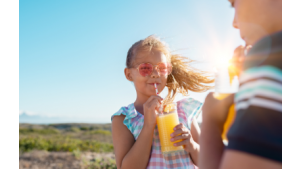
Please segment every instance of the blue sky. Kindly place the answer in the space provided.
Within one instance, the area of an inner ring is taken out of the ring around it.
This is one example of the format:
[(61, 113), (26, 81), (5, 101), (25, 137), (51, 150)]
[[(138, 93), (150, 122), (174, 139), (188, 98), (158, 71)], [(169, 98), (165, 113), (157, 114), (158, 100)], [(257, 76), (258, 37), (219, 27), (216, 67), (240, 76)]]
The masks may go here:
[[(84, 1), (72, 0), (31, 1), (19, 1), (19, 106), (20, 112), (27, 112), (33, 114), (74, 118), (87, 122), (94, 122), (105, 123), (110, 122), (110, 116), (120, 108), (134, 102), (136, 95), (133, 84), (126, 80), (123, 72), (125, 65), (127, 51), (133, 43), (150, 35), (154, 34), (164, 39), (169, 44), (170, 48), (180, 54), (200, 62), (194, 66), (201, 70), (212, 71), (217, 59), (231, 57), (236, 46), (245, 44), (239, 37), (239, 31), (231, 26), (234, 14), (234, 9), (230, 7), (230, 3), (226, 0), (203, 1), (199, 0), (181, 1), (106, 1), (92, 0)], [(190, 93), (190, 97), (203, 101), (208, 92), (203, 93)], [(179, 95), (176, 100), (183, 98)], [(167, 92), (163, 92), (163, 97)]]

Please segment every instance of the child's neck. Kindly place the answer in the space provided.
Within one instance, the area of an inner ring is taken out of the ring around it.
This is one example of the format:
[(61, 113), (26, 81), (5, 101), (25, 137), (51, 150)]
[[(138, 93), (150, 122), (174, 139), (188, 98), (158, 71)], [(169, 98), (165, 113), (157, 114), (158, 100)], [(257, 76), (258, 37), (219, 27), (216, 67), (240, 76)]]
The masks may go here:
[(134, 103), (135, 109), (140, 113), (144, 115), (144, 112), (143, 105), (150, 97), (151, 96), (141, 95), (137, 94), (137, 97), (135, 102)]

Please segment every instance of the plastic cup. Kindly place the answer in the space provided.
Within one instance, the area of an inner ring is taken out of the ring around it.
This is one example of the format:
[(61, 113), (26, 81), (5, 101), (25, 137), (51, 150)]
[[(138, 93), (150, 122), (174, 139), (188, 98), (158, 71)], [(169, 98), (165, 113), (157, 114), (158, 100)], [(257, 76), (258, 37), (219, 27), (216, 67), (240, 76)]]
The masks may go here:
[[(240, 68), (231, 63), (230, 65), (226, 65), (226, 64), (219, 67), (217, 73), (216, 71), (215, 84), (215, 91), (214, 96), (215, 98), (220, 100), (224, 99), (231, 94), (235, 93), (238, 91), (239, 85), (238, 77), (241, 71)], [(228, 111), (228, 115), (225, 123), (223, 127), (222, 138), (224, 141), (228, 141), (227, 137), (227, 133), (231, 126), (234, 121), (236, 115), (235, 108), (234, 104), (232, 105), (231, 105)], [(252, 47), (251, 45), (247, 45), (244, 49), (244, 56), (237, 56), (240, 58), (235, 58), (242, 62), (244, 58)]]
[(157, 120), (158, 129), (160, 142), (161, 144), (161, 150), (163, 154), (170, 153), (177, 151), (182, 151), (184, 150), (183, 146), (180, 146), (176, 147), (172, 144), (182, 141), (180, 140), (176, 140), (178, 141), (172, 142), (170, 141), (171, 137), (170, 135), (174, 132), (174, 127), (179, 124), (179, 120), (177, 112), (177, 103), (170, 103), (174, 105), (174, 109), (170, 112), (163, 112), (163, 113), (158, 115)]
[[(227, 134), (230, 128), (234, 121), (236, 115), (235, 111), (235, 107), (233, 103), (229, 108), (228, 113), (225, 123), (224, 123), (222, 135), (221, 135), (223, 140), (228, 141)], [(228, 94), (223, 94), (215, 93), (214, 96), (216, 99), (221, 100), (225, 98), (231, 94), (232, 93)]]
[[(231, 94), (236, 93), (238, 90), (239, 84), (237, 76), (234, 76), (234, 78), (230, 77), (227, 66), (223, 66), (218, 69), (218, 72), (216, 72), (215, 85), (215, 90), (214, 97), (219, 100), (223, 100), (224, 99)], [(232, 104), (229, 109), (226, 121), (223, 127), (222, 138), (224, 141), (228, 141), (227, 134), (230, 128), (234, 121), (235, 117), (235, 108), (234, 104)], [(230, 78), (234, 79), (231, 82)]]

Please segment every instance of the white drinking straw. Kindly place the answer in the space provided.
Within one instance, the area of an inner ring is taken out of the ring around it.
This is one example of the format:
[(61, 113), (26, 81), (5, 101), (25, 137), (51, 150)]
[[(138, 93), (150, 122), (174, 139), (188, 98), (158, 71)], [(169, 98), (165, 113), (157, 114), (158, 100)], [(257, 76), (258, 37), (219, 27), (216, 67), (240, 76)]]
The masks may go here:
[[(154, 85), (157, 96), (159, 96), (159, 95), (156, 83), (154, 83)], [(162, 113), (163, 110), (162, 105), (159, 109), (160, 112)]]
[(154, 83), (155, 91), (156, 89), (156, 94), (159, 95), (156, 83)]

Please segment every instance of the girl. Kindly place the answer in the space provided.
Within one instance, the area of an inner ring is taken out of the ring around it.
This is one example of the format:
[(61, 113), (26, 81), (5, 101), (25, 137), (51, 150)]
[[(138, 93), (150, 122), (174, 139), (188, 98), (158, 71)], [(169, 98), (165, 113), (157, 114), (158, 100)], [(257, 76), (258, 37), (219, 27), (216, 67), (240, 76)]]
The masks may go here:
[(187, 94), (188, 90), (196, 92), (202, 92), (212, 88), (201, 83), (211, 83), (214, 81), (205, 76), (201, 73), (187, 64), (193, 61), (179, 55), (171, 54), (166, 44), (154, 36), (150, 36), (145, 39), (139, 41), (132, 45), (127, 54), (126, 65), (124, 72), (127, 79), (134, 83), (137, 95), (135, 102), (125, 107), (123, 107), (111, 117), (112, 121), (112, 128), (113, 142), (117, 166), (119, 169), (166, 168), (196, 168), (198, 156), (200, 148), (198, 142), (200, 131), (198, 124), (196, 120), (200, 112), (201, 103), (191, 98), (181, 100), (177, 102), (177, 108), (180, 124), (175, 127), (174, 131), (171, 135), (171, 141), (182, 140), (173, 146), (184, 146), (184, 151), (171, 153), (167, 155), (162, 155), (156, 122), (158, 110), (163, 100), (161, 97), (156, 95), (154, 84), (156, 82), (159, 94), (166, 86), (168, 89), (168, 94), (164, 102), (172, 102), (177, 93)]

